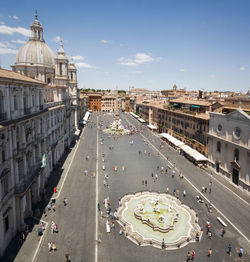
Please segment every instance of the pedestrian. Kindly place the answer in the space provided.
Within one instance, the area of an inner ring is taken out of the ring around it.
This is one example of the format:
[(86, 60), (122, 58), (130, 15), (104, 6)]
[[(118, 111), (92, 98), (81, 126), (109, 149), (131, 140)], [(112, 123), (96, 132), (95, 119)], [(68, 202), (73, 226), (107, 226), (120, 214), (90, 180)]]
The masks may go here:
[(158, 175), (156, 173), (155, 175), (155, 179), (157, 180), (158, 179)]
[(69, 253), (65, 253), (64, 257), (66, 262), (70, 262), (70, 257)]
[(208, 232), (208, 239), (211, 240), (212, 240), (212, 234), (210, 230)]
[(147, 180), (145, 180), (145, 186), (147, 186)]
[(65, 207), (67, 204), (67, 199), (65, 197), (63, 201), (64, 205)]
[(98, 210), (98, 211), (102, 210), (100, 208), (100, 204), (99, 202), (97, 206)]
[(169, 193), (169, 188), (167, 186), (166, 191), (166, 193)]
[(25, 236), (24, 232), (21, 232), (20, 236), (20, 240), (21, 244), (25, 241)]
[(232, 247), (230, 243), (228, 246), (228, 253), (231, 257), (232, 250)]
[(55, 194), (56, 192), (57, 194), (57, 188), (55, 186), (53, 190)]
[(208, 249), (208, 257), (210, 257), (212, 253), (212, 249), (210, 249), (212, 248)]
[(44, 222), (41, 222), (41, 227), (43, 231), (45, 230), (45, 226)]
[(166, 248), (165, 247), (165, 241), (163, 237), (162, 242), (162, 249)]
[(209, 189), (209, 194), (211, 194), (211, 186)]
[(195, 255), (195, 251), (193, 249), (191, 252), (191, 260), (194, 261)]
[(183, 197), (187, 196), (186, 195), (186, 190), (184, 190), (183, 193)]
[(55, 213), (56, 210), (54, 202), (52, 205), (52, 209)]
[(57, 248), (56, 247), (55, 241), (54, 243), (53, 241), (51, 247), (52, 251), (56, 251)]
[(196, 236), (196, 238), (195, 238), (198, 243), (199, 241), (199, 233), (197, 231)]
[(221, 236), (223, 237), (224, 236), (226, 232), (225, 227), (223, 227), (222, 230)]
[(240, 246), (239, 257), (242, 258), (243, 258), (244, 249), (241, 247)]
[(142, 180), (142, 185), (144, 185), (144, 180)]
[(52, 242), (48, 242), (48, 251), (51, 252), (52, 248)]
[(186, 262), (189, 262), (191, 259), (191, 255), (189, 251), (188, 251), (187, 255), (187, 259)]

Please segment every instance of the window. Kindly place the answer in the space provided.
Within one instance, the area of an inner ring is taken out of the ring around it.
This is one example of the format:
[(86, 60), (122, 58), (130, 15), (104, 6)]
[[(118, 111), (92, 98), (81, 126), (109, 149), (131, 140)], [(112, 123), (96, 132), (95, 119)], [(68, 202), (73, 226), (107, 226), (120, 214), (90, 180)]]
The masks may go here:
[(4, 169), (1, 175), (2, 178), (1, 179), (2, 195), (3, 198), (8, 192), (9, 188), (9, 171), (8, 169)]
[(217, 129), (218, 129), (219, 132), (222, 131), (222, 126), (223, 125), (219, 124)]
[(4, 218), (4, 222), (5, 232), (7, 232), (9, 228), (9, 217), (7, 214)]
[(239, 161), (239, 149), (236, 148), (234, 151), (234, 159), (235, 161)]
[(2, 152), (2, 162), (6, 161), (5, 151), (3, 149)]
[[(0, 90), (0, 114), (1, 114), (5, 113), (4, 112), (4, 97), (2, 92)], [(1, 117), (3, 116), (0, 115), (0, 116)]]
[(17, 110), (18, 108), (18, 104), (17, 97), (18, 96), (14, 95), (14, 110)]
[(62, 63), (59, 63), (59, 71), (61, 77), (62, 75)]
[(241, 137), (241, 129), (238, 127), (236, 127), (234, 133), (234, 137), (238, 139)]
[(35, 104), (35, 98), (33, 94), (32, 96), (32, 105), (34, 108)]
[(221, 152), (221, 143), (219, 142), (217, 142), (217, 152)]

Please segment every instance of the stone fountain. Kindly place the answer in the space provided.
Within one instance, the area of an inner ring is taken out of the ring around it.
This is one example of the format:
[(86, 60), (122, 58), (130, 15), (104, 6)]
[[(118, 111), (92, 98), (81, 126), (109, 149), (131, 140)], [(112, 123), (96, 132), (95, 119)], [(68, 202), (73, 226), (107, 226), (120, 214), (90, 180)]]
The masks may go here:
[(116, 91), (116, 104), (115, 119), (113, 123), (112, 123), (108, 129), (104, 129), (103, 132), (111, 134), (119, 134), (123, 135), (125, 134), (129, 134), (130, 132), (129, 130), (124, 128), (121, 123), (121, 119), (119, 118), (118, 101), (118, 91)]
[(176, 249), (184, 246), (191, 242), (195, 242), (195, 239), (197, 232), (201, 238), (202, 232), (198, 222), (197, 217), (195, 212), (187, 206), (182, 204), (178, 199), (170, 195), (164, 193), (146, 192), (140, 192), (138, 193), (125, 195), (120, 201), (118, 211), (118, 222), (125, 230), (125, 234), (128, 239), (141, 246), (153, 246), (158, 248), (162, 248), (162, 239), (164, 239), (164, 249)]

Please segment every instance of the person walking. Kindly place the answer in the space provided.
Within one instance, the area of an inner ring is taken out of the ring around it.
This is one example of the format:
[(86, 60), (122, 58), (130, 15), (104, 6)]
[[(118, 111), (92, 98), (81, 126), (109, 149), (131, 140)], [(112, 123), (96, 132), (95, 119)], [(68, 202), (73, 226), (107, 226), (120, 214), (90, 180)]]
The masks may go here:
[(99, 212), (100, 210), (101, 212), (100, 204), (99, 202), (97, 206)]
[(212, 249), (210, 249), (212, 248), (208, 249), (208, 256), (209, 258), (212, 254)]
[(239, 257), (242, 258), (243, 258), (244, 249), (241, 247), (240, 246)]
[(147, 180), (145, 180), (145, 186), (147, 186)]
[(186, 190), (184, 190), (183, 193), (183, 197), (187, 196), (186, 195)]
[(228, 253), (231, 257), (232, 250), (232, 247), (230, 243), (228, 246)]
[(195, 251), (193, 249), (191, 252), (191, 260), (194, 261), (195, 255)]
[(70, 262), (70, 257), (69, 253), (65, 253), (64, 257), (66, 262)]
[(221, 236), (223, 237), (224, 236), (226, 232), (225, 227), (223, 227), (222, 230)]

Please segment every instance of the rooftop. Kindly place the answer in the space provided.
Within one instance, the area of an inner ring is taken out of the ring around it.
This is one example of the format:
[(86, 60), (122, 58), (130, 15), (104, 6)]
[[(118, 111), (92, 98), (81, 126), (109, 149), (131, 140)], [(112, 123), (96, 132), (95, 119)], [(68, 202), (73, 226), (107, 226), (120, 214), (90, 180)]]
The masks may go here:
[(14, 80), (27, 82), (34, 83), (38, 84), (45, 85), (45, 83), (26, 76), (20, 74), (9, 70), (3, 69), (0, 68), (0, 78), (4, 78), (10, 80)]
[(181, 98), (170, 100), (171, 103), (182, 103), (196, 105), (205, 106), (209, 106), (213, 104), (212, 102), (204, 100), (201, 100), (189, 99), (185, 97), (186, 98)]

